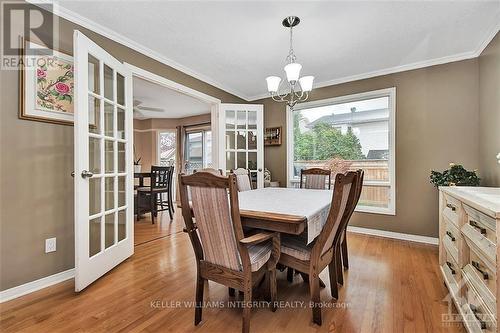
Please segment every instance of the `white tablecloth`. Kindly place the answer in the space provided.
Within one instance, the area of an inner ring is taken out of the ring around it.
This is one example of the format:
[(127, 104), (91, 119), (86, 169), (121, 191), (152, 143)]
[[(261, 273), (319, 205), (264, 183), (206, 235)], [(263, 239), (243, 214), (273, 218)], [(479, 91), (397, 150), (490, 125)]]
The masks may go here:
[(242, 192), (239, 193), (239, 205), (241, 210), (248, 210), (272, 213), (287, 214), (301, 216), (307, 217), (307, 244), (311, 243), (319, 234), (326, 221), (329, 211), (332, 199), (333, 191), (329, 190), (298, 189), (292, 188), (264, 188), (255, 190)]

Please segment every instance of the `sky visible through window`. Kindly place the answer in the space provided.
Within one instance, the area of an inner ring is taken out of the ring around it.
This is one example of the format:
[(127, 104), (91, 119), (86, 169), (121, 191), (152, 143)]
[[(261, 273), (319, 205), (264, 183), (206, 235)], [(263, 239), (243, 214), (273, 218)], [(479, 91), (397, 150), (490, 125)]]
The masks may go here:
[(389, 107), (389, 99), (386, 97), (379, 97), (381, 98), (370, 99), (359, 101), (324, 106), (300, 110), (301, 114), (310, 122), (314, 121), (319, 118), (327, 115), (338, 114), (342, 114), (351, 112), (351, 108), (355, 107), (357, 112), (367, 111), (371, 110), (380, 109), (385, 109)]

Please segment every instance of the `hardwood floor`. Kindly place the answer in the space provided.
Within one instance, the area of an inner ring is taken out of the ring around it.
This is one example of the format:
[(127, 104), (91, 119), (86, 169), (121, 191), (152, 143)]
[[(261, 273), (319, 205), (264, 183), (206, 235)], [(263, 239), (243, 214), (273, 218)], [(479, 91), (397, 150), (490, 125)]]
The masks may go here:
[[(163, 238), (136, 246), (134, 255), (78, 295), (74, 293), (72, 280), (45, 289), (0, 305), (0, 332), (9, 332), (233, 332), (241, 332), (241, 309), (228, 307), (228, 301), (241, 300), (240, 296), (230, 297), (227, 288), (212, 282), (205, 286), (205, 301), (210, 302), (223, 302), (224, 308), (213, 306), (203, 309), (203, 320), (197, 328), (193, 325), (194, 309), (188, 305), (192, 305), (195, 289), (195, 263), (193, 251), (187, 235), (182, 231)], [(321, 299), (324, 303), (322, 327), (312, 324), (311, 311), (307, 306), (309, 299), (308, 288), (299, 275), (295, 275), (293, 283), (287, 283), (286, 272), (278, 272), (278, 300), (283, 301), (282, 307), (274, 313), (268, 308), (252, 309), (250, 332), (464, 332), (460, 324), (447, 325), (442, 322), (442, 315), (447, 313), (446, 291), (439, 273), (437, 247), (354, 234), (349, 234), (350, 269), (345, 274), (345, 284), (340, 289), (340, 299), (338, 303), (331, 301), (329, 286), (321, 290)], [(328, 286), (328, 273), (326, 269), (320, 276)], [(292, 308), (295, 302), (304, 302), (305, 308)], [(177, 215), (174, 224), (183, 227)], [(262, 294), (257, 293), (256, 300), (263, 300)]]
[(167, 212), (159, 212), (158, 216), (155, 220), (155, 224), (152, 224), (150, 214), (148, 213), (143, 215), (139, 221), (135, 220), (134, 223), (134, 245), (138, 245), (170, 235), (183, 230), (183, 224), (180, 207), (175, 212), (173, 221), (171, 221)]

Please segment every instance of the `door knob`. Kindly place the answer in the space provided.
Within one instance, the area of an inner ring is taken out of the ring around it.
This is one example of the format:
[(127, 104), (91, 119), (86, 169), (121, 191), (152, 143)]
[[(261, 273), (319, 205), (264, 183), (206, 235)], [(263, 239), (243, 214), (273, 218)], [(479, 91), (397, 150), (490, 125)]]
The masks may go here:
[(82, 178), (89, 178), (93, 176), (93, 173), (89, 171), (85, 170), (83, 170), (81, 174)]
[(259, 167), (258, 172), (262, 172), (262, 168), (260, 168)]

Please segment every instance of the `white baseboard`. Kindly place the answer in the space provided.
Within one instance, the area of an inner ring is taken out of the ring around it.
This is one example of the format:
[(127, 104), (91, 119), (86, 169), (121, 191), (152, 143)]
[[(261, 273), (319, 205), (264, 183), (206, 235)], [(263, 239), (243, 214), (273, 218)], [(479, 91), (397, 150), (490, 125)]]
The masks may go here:
[(0, 303), (2, 303), (19, 297), (39, 290), (61, 282), (65, 281), (74, 277), (74, 269), (70, 269), (65, 271), (30, 282), (2, 291), (0, 291)]
[(352, 226), (348, 226), (347, 230), (351, 232), (356, 233), (376, 236), (395, 239), (415, 242), (436, 245), (440, 243), (438, 238), (416, 235), (399, 233), (395, 232), (373, 229)]

